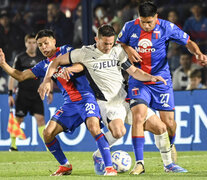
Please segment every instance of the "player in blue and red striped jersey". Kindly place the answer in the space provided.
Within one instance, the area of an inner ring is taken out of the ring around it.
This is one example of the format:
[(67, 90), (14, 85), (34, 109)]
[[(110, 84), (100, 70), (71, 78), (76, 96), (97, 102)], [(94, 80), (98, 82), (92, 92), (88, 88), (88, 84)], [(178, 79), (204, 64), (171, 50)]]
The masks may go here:
[[(100, 111), (92, 90), (89, 85), (88, 81), (83, 73), (75, 73), (73, 77), (68, 81), (60, 76), (62, 69), (69, 66), (59, 66), (57, 70), (53, 75), (52, 79), (57, 85), (60, 89), (64, 98), (64, 102), (63, 106), (59, 108), (55, 114), (48, 123), (43, 135), (45, 143), (49, 151), (53, 154), (56, 159), (60, 164), (59, 169), (51, 175), (54, 176), (69, 175), (72, 171), (72, 165), (71, 165), (61, 149), (59, 142), (55, 137), (58, 134), (62, 132), (67, 132), (72, 133), (78, 126), (84, 122), (92, 135), (95, 139), (98, 147), (101, 153), (104, 160), (105, 166), (105, 175), (118, 175), (112, 164), (110, 150), (108, 142), (104, 135), (101, 131), (100, 122)], [(49, 63), (58, 56), (62, 55), (73, 50), (73, 48), (67, 45), (56, 48), (56, 41), (53, 32), (50, 30), (40, 30), (36, 36), (37, 44), (42, 54), (48, 58), (40, 62), (31, 69), (28, 69), (22, 72), (12, 68), (6, 63), (4, 55), (0, 48), (0, 66), (11, 76), (19, 81), (22, 81), (29, 78), (35, 78), (44, 77), (48, 67)]]
[[(139, 18), (128, 22), (124, 26), (118, 37), (117, 42), (121, 43), (127, 53), (130, 60), (138, 67), (146, 72), (155, 76), (162, 76), (167, 82), (166, 86), (160, 82), (141, 82), (129, 76), (129, 84), (128, 95), (131, 100), (130, 106), (133, 114), (132, 139), (136, 160), (135, 166), (131, 173), (132, 174), (139, 174), (143, 172), (143, 162), (144, 130), (143, 126), (147, 111), (147, 105), (159, 111), (161, 119), (167, 126), (172, 148), (175, 140), (176, 123), (174, 120), (174, 102), (172, 82), (168, 64), (167, 61), (167, 50), (169, 41), (173, 41), (181, 45), (185, 45), (192, 54), (196, 55), (197, 60), (204, 65), (207, 64), (207, 57), (203, 54), (201, 52), (198, 46), (192, 41), (190, 39), (189, 35), (184, 32), (171, 22), (164, 20), (158, 19), (157, 8), (153, 3), (147, 1), (139, 5)], [(174, 169), (171, 167), (164, 167), (168, 169)], [(176, 159), (174, 155), (174, 162)]]

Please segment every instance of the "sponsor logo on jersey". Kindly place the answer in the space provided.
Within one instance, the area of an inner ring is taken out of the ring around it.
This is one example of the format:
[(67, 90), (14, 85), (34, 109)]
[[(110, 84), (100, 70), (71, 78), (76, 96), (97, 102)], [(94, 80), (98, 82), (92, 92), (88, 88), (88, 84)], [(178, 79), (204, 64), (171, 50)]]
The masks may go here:
[(45, 64), (44, 67), (44, 69), (48, 67), (49, 64)]
[(171, 28), (173, 29), (174, 25), (173, 23), (170, 23)]
[(116, 60), (109, 60), (111, 61), (106, 61), (95, 63), (94, 62), (93, 69), (94, 71), (107, 68), (118, 66), (120, 66), (120, 61)]
[(135, 33), (133, 33), (131, 37), (134, 38), (138, 38), (137, 34)]
[(184, 38), (188, 37), (187, 36), (187, 33), (184, 32), (183, 37)]
[(155, 48), (151, 48), (152, 46), (152, 42), (148, 39), (141, 39), (138, 43), (138, 47), (135, 47), (135, 49), (137, 52), (146, 53), (151, 52), (155, 52), (156, 51)]
[(133, 96), (140, 95), (140, 93), (139, 88), (133, 88), (132, 90), (132, 94)]

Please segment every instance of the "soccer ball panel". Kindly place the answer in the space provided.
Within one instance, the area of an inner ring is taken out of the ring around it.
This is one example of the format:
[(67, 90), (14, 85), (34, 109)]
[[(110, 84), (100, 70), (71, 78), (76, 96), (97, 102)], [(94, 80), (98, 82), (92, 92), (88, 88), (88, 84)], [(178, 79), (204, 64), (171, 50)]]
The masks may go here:
[(113, 166), (117, 171), (118, 172), (125, 172), (129, 170), (131, 166), (131, 162), (132, 162), (130, 155), (127, 152), (119, 150), (117, 151), (115, 151), (112, 155), (112, 160)]

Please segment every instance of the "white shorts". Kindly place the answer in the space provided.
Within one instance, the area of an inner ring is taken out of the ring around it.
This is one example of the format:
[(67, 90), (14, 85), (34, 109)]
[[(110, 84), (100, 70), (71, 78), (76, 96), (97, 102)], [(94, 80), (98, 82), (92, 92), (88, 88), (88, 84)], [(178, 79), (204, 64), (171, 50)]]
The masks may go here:
[[(119, 98), (117, 97), (116, 99), (112, 99), (114, 100), (109, 102), (107, 101), (97, 100), (97, 102), (99, 106), (101, 113), (102, 119), (106, 126), (107, 126), (109, 122), (114, 120), (116, 119), (120, 119), (125, 123), (132, 125), (132, 112), (131, 112), (129, 103), (126, 102), (124, 98)], [(148, 109), (147, 116), (145, 120), (145, 121), (153, 115), (155, 114), (149, 107)]]

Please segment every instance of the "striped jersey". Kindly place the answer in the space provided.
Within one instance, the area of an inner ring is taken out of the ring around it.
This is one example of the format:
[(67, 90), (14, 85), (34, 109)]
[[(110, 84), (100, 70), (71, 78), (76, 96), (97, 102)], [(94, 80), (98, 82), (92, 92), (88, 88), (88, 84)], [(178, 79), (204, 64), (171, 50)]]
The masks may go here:
[[(189, 39), (189, 35), (187, 34), (174, 24), (166, 20), (158, 19), (155, 27), (151, 32), (147, 32), (142, 29), (140, 25), (139, 19), (135, 19), (126, 23), (121, 31), (118, 36), (117, 42), (121, 42), (131, 46), (142, 56), (142, 62), (138, 63), (135, 63), (135, 66), (140, 68), (146, 72), (152, 75), (161, 76), (165, 79), (171, 81), (171, 77), (167, 60), (167, 53), (169, 41), (173, 41), (177, 43), (182, 45), (186, 45)], [(151, 82), (148, 84), (152, 84), (155, 82)]]
[[(83, 96), (93, 93), (93, 91), (90, 87), (86, 77), (84, 74), (84, 72), (78, 73), (74, 73), (74, 74), (69, 81), (67, 81), (59, 76), (63, 68), (67, 67), (69, 66), (59, 66), (56, 71), (53, 75), (52, 79), (57, 85), (61, 91), (62, 94), (65, 102), (73, 102), (82, 100)], [(73, 50), (73, 48), (72, 47), (68, 45), (63, 45), (65, 46), (58, 47), (56, 51), (56, 53), (52, 58), (48, 58), (40, 62), (34, 66), (31, 70), (36, 77), (44, 77), (46, 73), (48, 66), (51, 61), (57, 57)]]

